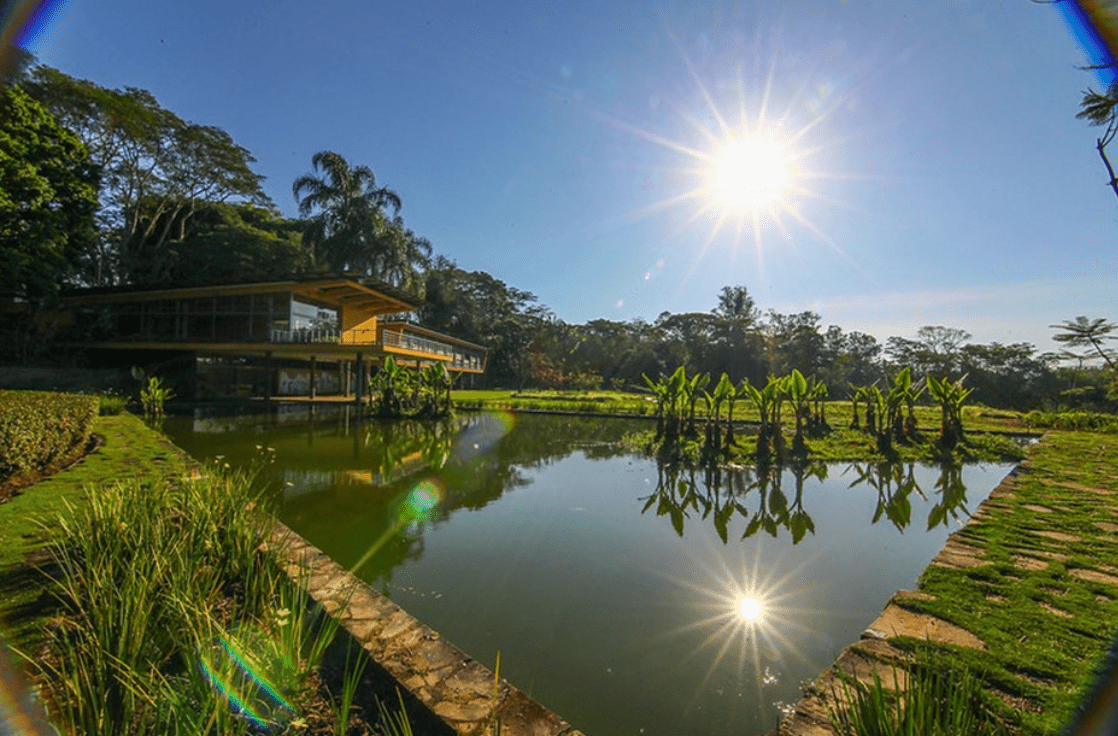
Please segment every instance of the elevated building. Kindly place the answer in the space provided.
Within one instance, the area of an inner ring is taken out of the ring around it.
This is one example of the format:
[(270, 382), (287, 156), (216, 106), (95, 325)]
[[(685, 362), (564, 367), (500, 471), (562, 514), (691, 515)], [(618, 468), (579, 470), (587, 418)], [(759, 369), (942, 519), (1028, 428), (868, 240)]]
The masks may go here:
[(487, 350), (481, 346), (421, 327), (406, 319), (422, 302), (400, 290), (359, 276), (318, 276), (280, 281), (176, 288), (118, 287), (73, 289), (63, 292), (57, 323), (68, 345), (134, 362), (145, 355), (156, 361), (177, 360), (194, 367), (189, 390), (196, 398), (226, 395), (283, 395), (360, 394), (366, 374), (391, 354), (397, 362), (419, 366), (440, 362), (453, 374), (481, 374), (485, 369)]

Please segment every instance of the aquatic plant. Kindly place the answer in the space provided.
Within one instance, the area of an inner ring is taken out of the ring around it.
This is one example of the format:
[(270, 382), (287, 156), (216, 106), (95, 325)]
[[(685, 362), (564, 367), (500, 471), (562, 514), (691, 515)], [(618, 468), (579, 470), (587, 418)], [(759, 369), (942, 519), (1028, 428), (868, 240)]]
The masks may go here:
[(941, 428), (939, 443), (942, 449), (949, 451), (954, 449), (963, 437), (962, 409), (964, 403), (973, 391), (963, 387), (963, 379), (954, 382), (947, 378), (938, 380), (930, 375), (927, 380), (929, 392), (933, 398), (941, 406)]
[(149, 419), (160, 419), (164, 414), (164, 403), (174, 398), (173, 390), (163, 384), (157, 376), (150, 376), (146, 385), (141, 390), (139, 396), (145, 416)]

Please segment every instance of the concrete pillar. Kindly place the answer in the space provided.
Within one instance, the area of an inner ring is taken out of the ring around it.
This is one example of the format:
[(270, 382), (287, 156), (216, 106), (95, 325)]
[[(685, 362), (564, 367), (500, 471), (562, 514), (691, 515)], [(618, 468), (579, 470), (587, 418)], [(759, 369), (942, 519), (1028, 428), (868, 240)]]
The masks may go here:
[(313, 400), (316, 398), (317, 381), (317, 365), (316, 356), (312, 355), (310, 357), (310, 369), (309, 392), (309, 398)]
[(358, 352), (356, 356), (356, 375), (355, 398), (355, 403), (358, 408), (358, 416), (360, 416), (362, 405), (365, 385), (365, 366), (363, 353)]
[(275, 381), (274, 371), (272, 358), (273, 354), (270, 350), (265, 353), (264, 366), (265, 377), (264, 386), (264, 396), (265, 400), (270, 401), (272, 397), (273, 385)]

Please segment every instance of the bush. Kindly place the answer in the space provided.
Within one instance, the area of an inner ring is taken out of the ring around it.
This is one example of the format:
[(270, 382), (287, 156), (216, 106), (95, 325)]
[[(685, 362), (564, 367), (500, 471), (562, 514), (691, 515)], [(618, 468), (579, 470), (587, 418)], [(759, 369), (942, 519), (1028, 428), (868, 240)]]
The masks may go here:
[(43, 467), (73, 448), (88, 441), (99, 406), (98, 397), (46, 392), (18, 391), (0, 391), (0, 478)]
[(1082, 430), (1108, 432), (1113, 433), (1118, 432), (1118, 417), (1112, 414), (1108, 414), (1080, 411), (1032, 411), (1024, 415), (1023, 420), (1024, 424), (1031, 428), (1047, 428), (1071, 430)]
[(99, 396), (99, 414), (102, 416), (115, 416), (121, 414), (125, 409), (127, 402), (127, 397), (114, 394), (103, 394)]

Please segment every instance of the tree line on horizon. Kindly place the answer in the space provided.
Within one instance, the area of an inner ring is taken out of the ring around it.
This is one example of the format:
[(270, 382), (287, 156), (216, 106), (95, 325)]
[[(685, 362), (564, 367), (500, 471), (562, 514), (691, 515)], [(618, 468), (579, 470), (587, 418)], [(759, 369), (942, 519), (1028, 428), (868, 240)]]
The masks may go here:
[[(311, 170), (291, 184), (300, 218), (285, 218), (264, 191), (251, 154), (221, 128), (189, 122), (161, 106), (150, 92), (137, 88), (109, 89), (26, 59), (0, 91), (0, 296), (16, 297), (26, 308), (6, 321), (8, 358), (27, 359), (40, 349), (39, 315), (49, 309), (63, 285), (202, 285), (276, 279), (325, 271), (359, 273), (410, 292), (426, 301), (414, 316), (426, 326), (490, 348), (485, 384), (509, 387), (589, 388), (640, 387), (645, 376), (667, 376), (678, 368), (762, 384), (768, 376), (797, 370), (826, 382), (838, 398), (847, 386), (885, 380), (906, 365), (921, 375), (967, 379), (977, 401), (997, 406), (1069, 405), (1111, 410), (1116, 404), (1106, 388), (1114, 369), (1100, 345), (1114, 324), (1100, 319), (1076, 342), (1072, 321), (1062, 326), (1068, 347), (1099, 348), (1083, 354), (1040, 354), (1028, 343), (974, 345), (965, 331), (941, 326), (921, 326), (914, 338), (890, 337), (883, 346), (874, 336), (823, 324), (821, 316), (811, 311), (789, 314), (760, 310), (745, 286), (725, 286), (711, 312), (663, 313), (654, 320), (564, 322), (532, 295), (482, 271), (466, 271), (405, 225), (400, 196), (378, 182), (371, 167), (352, 164), (335, 151), (320, 151), (311, 158)], [(1096, 352), (1108, 361), (1101, 369), (1089, 363)], [(1081, 359), (1075, 368), (1059, 367), (1068, 356)]]

